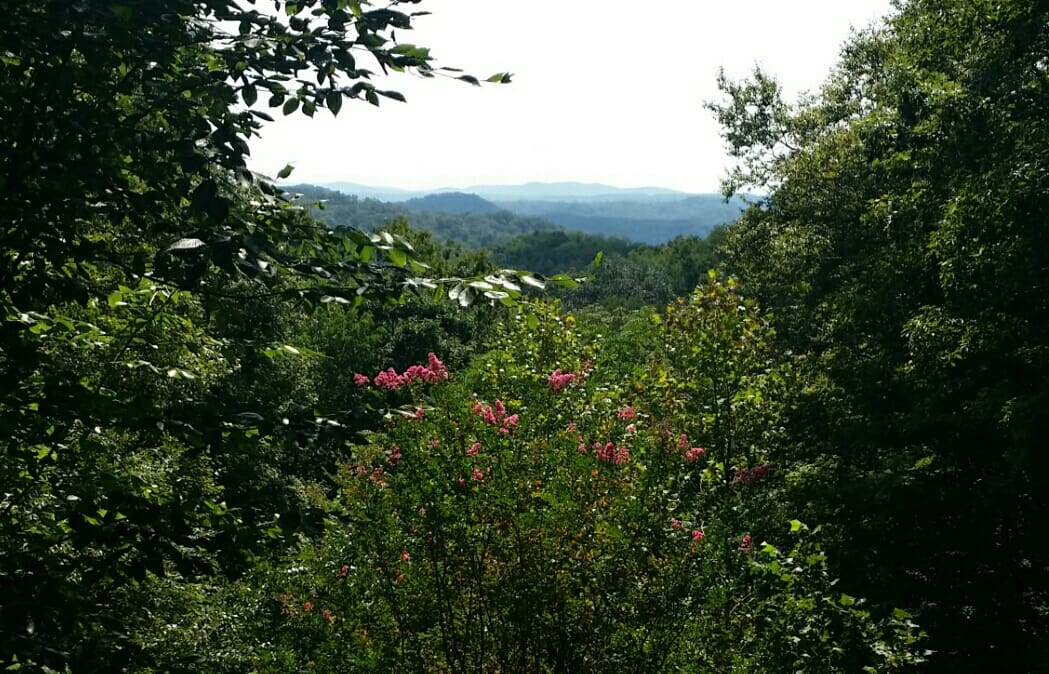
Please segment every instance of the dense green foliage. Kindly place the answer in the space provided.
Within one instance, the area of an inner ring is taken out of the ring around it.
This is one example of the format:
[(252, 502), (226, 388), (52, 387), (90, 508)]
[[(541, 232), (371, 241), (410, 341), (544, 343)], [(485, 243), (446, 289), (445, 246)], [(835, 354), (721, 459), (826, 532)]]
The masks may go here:
[(750, 184), (772, 188), (766, 209), (752, 209), (730, 235), (731, 266), (777, 315), (781, 344), (804, 356), (810, 382), (791, 430), (796, 458), (811, 463), (809, 478), (797, 484), (793, 499), (819, 521), (833, 525), (841, 574), (878, 603), (915, 605), (937, 651), (929, 672), (1045, 671), (1049, 666), (1049, 544), (1044, 534), (1049, 508), (1049, 303), (1049, 246), (1044, 215), (1049, 176), (1049, 4), (1041, 1), (912, 0), (884, 27), (859, 35), (846, 47), (840, 67), (817, 98), (792, 107), (781, 99), (773, 80), (760, 73), (750, 82), (724, 84), (730, 100), (714, 107), (741, 164), (728, 189)]
[(276, 3), (283, 16), (264, 14), (229, 0), (156, 2), (74, 2), (6, 3), (0, 33), (0, 89), (6, 102), (0, 111), (0, 187), (6, 196), (0, 209), (0, 469), (4, 476), (0, 509), (0, 661), (13, 667), (109, 672), (146, 665), (152, 655), (133, 635), (143, 625), (161, 624), (180, 611), (179, 595), (187, 589), (240, 575), (287, 533), (310, 530), (315, 520), (294, 489), (295, 481), (325, 474), (325, 454), (354, 432), (336, 419), (353, 416), (351, 410), (319, 410), (300, 364), (301, 349), (290, 345), (306, 310), (320, 302), (345, 307), (402, 295), (401, 280), (421, 270), (403, 239), (348, 230), (336, 236), (281, 200), (271, 186), (245, 169), (247, 142), (270, 116), (255, 105), (261, 98), (285, 114), (339, 110), (344, 99), (402, 98), (371, 84), (373, 73), (355, 63), (362, 52), (383, 68), (437, 74), (426, 51), (394, 43), (391, 30), (410, 28), (409, 14), (356, 2)]
[(323, 539), (307, 543), (277, 566), (260, 569), (219, 599), (222, 614), (242, 617), (230, 631), (207, 633), (215, 608), (206, 602), (182, 618), (161, 649), (185, 665), (184, 638), (200, 634), (191, 658), (208, 671), (521, 671), (796, 671), (800, 672), (897, 671), (915, 661), (914, 643), (920, 636), (902, 610), (875, 616), (830, 581), (816, 534), (781, 513), (776, 495), (789, 468), (765, 463), (776, 443), (794, 375), (769, 347), (770, 327), (754, 303), (740, 298), (732, 285), (710, 281), (622, 346), (631, 347), (641, 338), (654, 348), (644, 359), (624, 362), (606, 350), (618, 348), (579, 332), (574, 318), (539, 309), (531, 321), (510, 321), (470, 370), (450, 374), (431, 353), (427, 380), (392, 385), (384, 372), (372, 377), (356, 374), (355, 397), (389, 404), (385, 426), (344, 457), (330, 490), (310, 496), (326, 519)]
[[(432, 63), (427, 49), (401, 41), (415, 19), (409, 0), (380, 7), (360, 0), (277, 1), (274, 15), (237, 0), (50, 0), (4, 4), (0, 46), (0, 382), (0, 666), (12, 671), (77, 672), (409, 671), (430, 672), (1034, 672), (1049, 669), (1049, 454), (1049, 249), (1041, 209), (1049, 184), (1049, 1), (909, 0), (885, 25), (854, 36), (819, 95), (791, 105), (763, 71), (743, 83), (720, 80), (727, 99), (711, 104), (738, 164), (725, 185), (769, 194), (735, 225), (651, 245), (575, 231), (452, 194), (423, 206), (480, 210), (468, 215), (415, 211), (311, 188), (297, 203), (245, 167), (250, 142), (271, 114), (338, 113), (345, 99), (402, 100), (365, 67), (478, 81)], [(567, 209), (584, 220), (607, 216), (592, 202)], [(327, 198), (328, 226), (300, 205)], [(637, 205), (621, 203), (618, 222), (641, 222)], [(664, 224), (685, 206), (667, 197)]]
[(450, 213), (455, 214), (478, 213), (492, 213), (502, 210), (499, 206), (476, 195), (456, 192), (430, 194), (422, 197), (405, 200), (404, 206), (409, 209), (417, 211)]

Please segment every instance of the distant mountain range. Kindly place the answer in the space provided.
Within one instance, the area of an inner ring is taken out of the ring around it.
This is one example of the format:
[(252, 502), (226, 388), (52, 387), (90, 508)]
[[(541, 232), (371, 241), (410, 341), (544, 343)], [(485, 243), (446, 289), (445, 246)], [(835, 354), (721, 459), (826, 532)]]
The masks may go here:
[(286, 188), (315, 198), (320, 191), (330, 203), (335, 194), (359, 199), (352, 204), (341, 197), (323, 217), (334, 223), (349, 217), (371, 221), (381, 213), (402, 215), (423, 229), (431, 225), (447, 232), (452, 228), (448, 215), (472, 216), (467, 219), (472, 225), (468, 239), (489, 238), (478, 236), (483, 216), (511, 231), (521, 232), (528, 221), (542, 229), (555, 227), (656, 245), (679, 236), (705, 237), (714, 227), (735, 221), (747, 204), (739, 197), (726, 202), (720, 194), (692, 194), (659, 188), (622, 188), (590, 183), (532, 183), (514, 186), (474, 186), (465, 191), (441, 190), (422, 192), (385, 187), (375, 187), (343, 182), (318, 186), (302, 185)]
[(692, 196), (687, 193), (656, 187), (622, 188), (596, 183), (566, 182), (534, 182), (518, 185), (478, 185), (461, 188), (442, 188), (427, 190), (410, 190), (392, 187), (370, 186), (349, 182), (318, 183), (318, 186), (365, 198), (372, 198), (389, 202), (399, 202), (442, 193), (462, 193), (473, 194), (493, 202), (506, 201), (619, 201), (677, 199)]

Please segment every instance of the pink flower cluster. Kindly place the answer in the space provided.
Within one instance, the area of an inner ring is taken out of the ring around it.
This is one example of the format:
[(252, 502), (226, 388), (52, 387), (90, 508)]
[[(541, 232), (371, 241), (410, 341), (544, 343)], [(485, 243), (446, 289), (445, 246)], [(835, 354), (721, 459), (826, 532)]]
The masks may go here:
[(618, 411), (618, 415), (620, 419), (634, 420), (637, 416), (635, 409), (631, 406), (626, 406), (628, 407), (623, 408)]
[[(428, 365), (411, 365), (402, 373), (397, 373), (393, 367), (389, 368), (376, 374), (373, 383), (377, 387), (395, 391), (403, 387), (423, 382), (432, 384), (437, 383), (448, 378), (448, 372), (444, 364), (432, 351), (428, 356)], [(354, 374), (354, 382), (356, 386), (363, 387), (369, 385), (369, 379), (364, 374)]]
[(692, 447), (686, 451), (685, 456), (686, 461), (690, 463), (695, 462), (699, 458), (705, 454), (706, 450), (702, 447)]
[[(372, 483), (382, 488), (386, 486), (385, 472), (382, 466), (376, 466), (371, 468), (365, 465), (360, 465), (354, 466), (350, 463), (345, 467), (358, 477), (362, 478), (366, 478)], [(400, 458), (398, 453), (397, 458)]]
[(481, 417), (483, 422), (487, 425), (498, 427), (500, 433), (504, 435), (512, 434), (518, 428), (519, 422), (519, 414), (507, 415), (507, 411), (501, 400), (496, 400), (494, 406), (484, 405), (478, 402), (473, 407), (473, 413)]
[(594, 445), (594, 454), (598, 460), (616, 465), (620, 465), (630, 461), (630, 456), (628, 448), (624, 446), (616, 448), (613, 442), (608, 442), (602, 446), (598, 441)]
[(766, 463), (747, 469), (742, 470), (737, 473), (734, 480), (734, 484), (741, 484), (745, 486), (753, 486), (763, 479), (770, 469), (770, 464)]
[(743, 536), (740, 544), (738, 548), (739, 551), (746, 554), (751, 552), (752, 546), (752, 537), (750, 533), (748, 533)]
[(556, 394), (559, 393), (578, 377), (576, 373), (563, 373), (559, 367), (552, 372), (548, 378), (548, 384), (551, 391)]
[(399, 445), (393, 444), (390, 448), (389, 452), (386, 458), (387, 462), (391, 467), (395, 467), (402, 457)]

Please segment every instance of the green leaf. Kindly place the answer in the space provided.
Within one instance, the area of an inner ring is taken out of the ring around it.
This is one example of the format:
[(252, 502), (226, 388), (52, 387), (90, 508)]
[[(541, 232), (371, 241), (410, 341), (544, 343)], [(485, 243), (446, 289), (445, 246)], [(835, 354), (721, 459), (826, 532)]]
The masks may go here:
[(343, 104), (343, 96), (341, 92), (337, 91), (331, 91), (326, 96), (325, 102), (329, 110), (332, 112), (333, 116), (337, 116)]
[(790, 531), (793, 533), (800, 531), (803, 526), (802, 522), (796, 519), (790, 521)]
[(287, 116), (295, 112), (298, 108), (299, 104), (299, 100), (296, 98), (289, 98), (284, 104), (282, 110), (283, 114)]
[(545, 289), (546, 283), (535, 276), (528, 274), (520, 276), (521, 282), (525, 284), (536, 288), (541, 290)]
[(408, 257), (405, 252), (397, 248), (392, 248), (386, 251), (386, 256), (392, 264), (398, 267), (403, 267), (407, 265)]
[(554, 285), (571, 288), (576, 288), (580, 286), (579, 281), (565, 274), (558, 274), (548, 278), (547, 282)]
[(258, 95), (257, 88), (253, 85), (245, 85), (241, 92), (244, 103), (248, 106), (252, 105), (257, 101)]
[(284, 179), (288, 177), (293, 173), (294, 167), (290, 164), (286, 164), (277, 174), (278, 179)]

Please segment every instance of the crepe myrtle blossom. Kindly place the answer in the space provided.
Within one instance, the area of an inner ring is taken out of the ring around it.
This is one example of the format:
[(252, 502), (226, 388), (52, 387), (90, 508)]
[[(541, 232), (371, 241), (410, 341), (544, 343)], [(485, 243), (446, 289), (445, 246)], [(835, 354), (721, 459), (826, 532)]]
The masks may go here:
[(687, 450), (685, 457), (686, 461), (690, 463), (695, 462), (699, 458), (705, 454), (706, 450), (702, 447), (694, 447)]
[(600, 461), (616, 465), (620, 465), (630, 461), (630, 456), (628, 448), (624, 446), (616, 448), (613, 442), (607, 442), (603, 447), (599, 443), (595, 443), (595, 456)]
[(486, 425), (498, 427), (498, 432), (503, 435), (509, 435), (514, 433), (517, 429), (520, 422), (520, 418), (519, 414), (514, 414), (508, 415), (504, 403), (500, 400), (496, 400), (493, 406), (485, 405), (476, 402), (472, 409), (474, 414), (481, 417), (482, 422)]
[(771, 467), (769, 463), (765, 463), (754, 467), (737, 472), (734, 480), (734, 484), (741, 484), (745, 486), (753, 486), (760, 482), (769, 471)]
[(572, 382), (578, 377), (575, 373), (563, 373), (560, 368), (556, 368), (548, 377), (548, 385), (551, 391), (556, 394), (562, 391)]
[[(376, 387), (396, 391), (403, 387), (419, 383), (435, 384), (448, 378), (449, 374), (444, 364), (432, 351), (428, 356), (428, 365), (411, 365), (403, 373), (399, 373), (392, 367), (375, 375), (373, 382)], [(359, 387), (367, 386), (370, 378), (357, 372), (354, 376), (354, 383)]]

